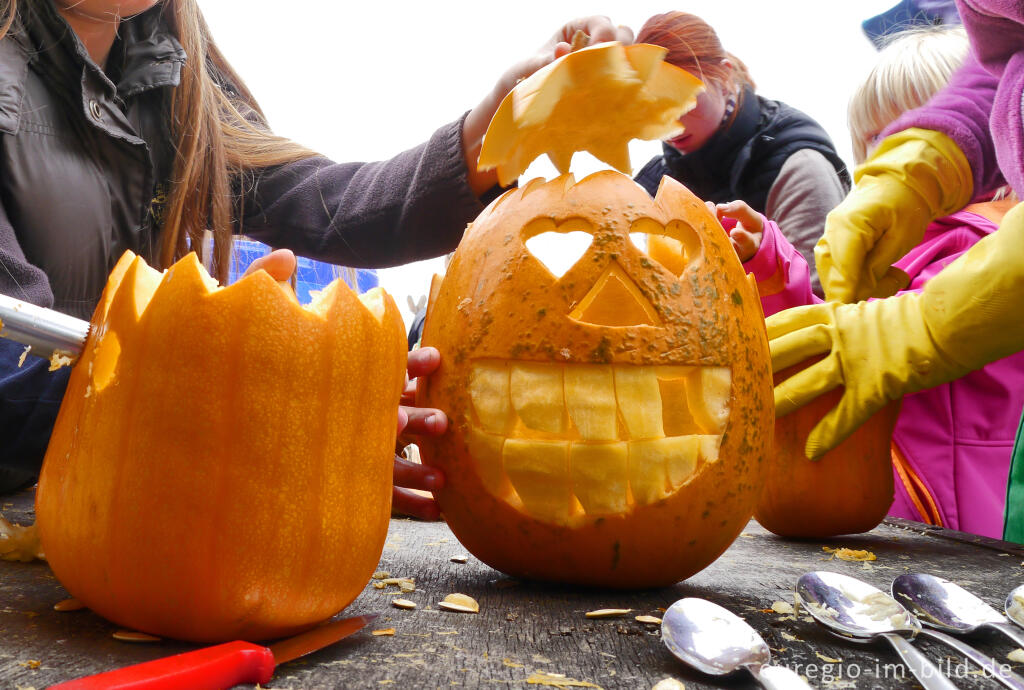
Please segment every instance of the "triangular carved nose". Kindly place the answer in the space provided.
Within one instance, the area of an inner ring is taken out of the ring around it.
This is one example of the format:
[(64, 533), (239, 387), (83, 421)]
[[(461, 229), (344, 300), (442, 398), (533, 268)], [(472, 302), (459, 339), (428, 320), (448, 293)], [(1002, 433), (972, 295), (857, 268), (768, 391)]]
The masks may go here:
[(578, 303), (569, 316), (573, 320), (589, 324), (612, 327), (620, 327), (642, 325), (658, 326), (662, 323), (652, 304), (645, 298), (635, 283), (614, 260), (582, 300)]

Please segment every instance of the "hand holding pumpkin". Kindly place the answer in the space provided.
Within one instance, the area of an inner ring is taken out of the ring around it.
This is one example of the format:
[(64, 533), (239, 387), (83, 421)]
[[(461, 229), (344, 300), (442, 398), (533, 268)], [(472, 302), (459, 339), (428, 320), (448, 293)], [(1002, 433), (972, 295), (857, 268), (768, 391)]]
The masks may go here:
[(807, 438), (806, 457), (816, 459), (847, 437), (877, 410), (904, 395), (956, 379), (995, 360), (1020, 351), (1024, 342), (1024, 321), (1020, 320), (1018, 295), (1024, 282), (1024, 274), (1017, 250), (1024, 236), (1024, 204), (1018, 204), (1004, 217), (999, 230), (983, 239), (929, 281), (920, 293), (908, 292), (889, 298), (846, 304), (831, 302), (787, 309), (766, 319), (773, 370), (777, 372), (820, 354), (826, 357), (775, 386), (776, 416), (784, 416), (834, 388), (844, 387), (839, 404), (823, 418)]
[(590, 16), (575, 19), (568, 22), (557, 31), (531, 56), (513, 65), (499, 78), (491, 92), (468, 114), (463, 124), (462, 141), (470, 187), (478, 196), (499, 183), (495, 170), (477, 171), (477, 164), (483, 137), (492, 118), (504, 98), (518, 82), (571, 51), (573, 37), (579, 30), (589, 37), (588, 44), (610, 41), (617, 41), (630, 45), (633, 41), (633, 31), (626, 26), (614, 26), (607, 16)]
[(256, 259), (247, 267), (242, 277), (247, 276), (259, 269), (263, 269), (279, 282), (289, 281), (296, 269), (297, 261), (293, 251), (285, 249), (278, 249)]
[[(434, 408), (421, 408), (413, 406), (416, 378), (434, 373), (440, 363), (440, 353), (436, 348), (426, 347), (410, 351), (408, 359), (408, 380), (402, 397), (398, 415), (398, 434), (429, 435), (435, 436), (443, 434), (447, 430), (448, 420), (444, 412)], [(412, 489), (423, 491), (435, 491), (444, 487), (444, 473), (440, 470), (407, 460), (396, 455), (394, 469), (394, 483), (392, 511), (425, 520), (437, 520), (441, 515), (435, 499), (415, 493)]]

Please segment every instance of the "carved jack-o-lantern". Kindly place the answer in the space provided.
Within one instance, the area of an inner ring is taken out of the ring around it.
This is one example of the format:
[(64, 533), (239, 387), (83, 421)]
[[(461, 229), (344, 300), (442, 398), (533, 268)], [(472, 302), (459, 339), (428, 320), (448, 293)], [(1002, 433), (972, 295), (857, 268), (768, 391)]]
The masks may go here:
[[(604, 170), (578, 182), (570, 175), (534, 181), (495, 200), (469, 228), (443, 281), (435, 280), (422, 341), (441, 350), (442, 364), (435, 375), (421, 381), (416, 402), (445, 409), (452, 421), (447, 435), (422, 441), (423, 460), (446, 471), (447, 483), (437, 498), (454, 533), (467, 548), (489, 565), (513, 575), (607, 586), (634, 587), (671, 584), (702, 569), (724, 551), (751, 517), (772, 437), (773, 407), (767, 341), (758, 295), (716, 219), (696, 197), (678, 183), (666, 177), (655, 200), (626, 175)], [(585, 233), (590, 244), (563, 276), (554, 275), (530, 248), (530, 240), (544, 233)], [(678, 245), (680, 261), (662, 266), (643, 251), (645, 237)]]

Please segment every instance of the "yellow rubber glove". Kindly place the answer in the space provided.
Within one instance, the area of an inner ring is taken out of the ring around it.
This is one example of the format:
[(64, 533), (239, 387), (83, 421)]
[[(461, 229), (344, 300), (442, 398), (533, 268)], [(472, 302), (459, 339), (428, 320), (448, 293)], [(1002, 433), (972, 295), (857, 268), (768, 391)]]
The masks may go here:
[(815, 248), (816, 267), (827, 299), (848, 302), (894, 294), (908, 283), (906, 275), (890, 265), (919, 243), (930, 221), (962, 209), (972, 198), (973, 179), (967, 158), (949, 137), (937, 131), (912, 128), (885, 138), (867, 161), (854, 172), (855, 186), (845, 200), (827, 215), (824, 234)]
[(805, 451), (808, 457), (815, 460), (844, 440), (886, 402), (957, 378), (988, 363), (1024, 349), (1024, 312), (1021, 308), (1024, 284), (1024, 204), (1018, 204), (1005, 216), (999, 230), (985, 238), (928, 282), (922, 292), (851, 304), (832, 302), (785, 310), (766, 319), (774, 372), (821, 354), (827, 356), (777, 385), (775, 389), (776, 415), (783, 416), (838, 386), (846, 387), (841, 400), (810, 433)]

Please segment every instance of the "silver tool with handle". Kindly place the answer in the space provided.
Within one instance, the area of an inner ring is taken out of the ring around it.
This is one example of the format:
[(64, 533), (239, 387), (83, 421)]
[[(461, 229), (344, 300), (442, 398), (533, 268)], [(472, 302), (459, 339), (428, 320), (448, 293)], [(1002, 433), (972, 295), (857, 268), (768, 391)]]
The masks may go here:
[(81, 354), (90, 326), (89, 322), (62, 313), (55, 310), (41, 307), (0, 294), (0, 337), (6, 338), (30, 347), (29, 353), (50, 360), (54, 354), (69, 356), (73, 361)]

